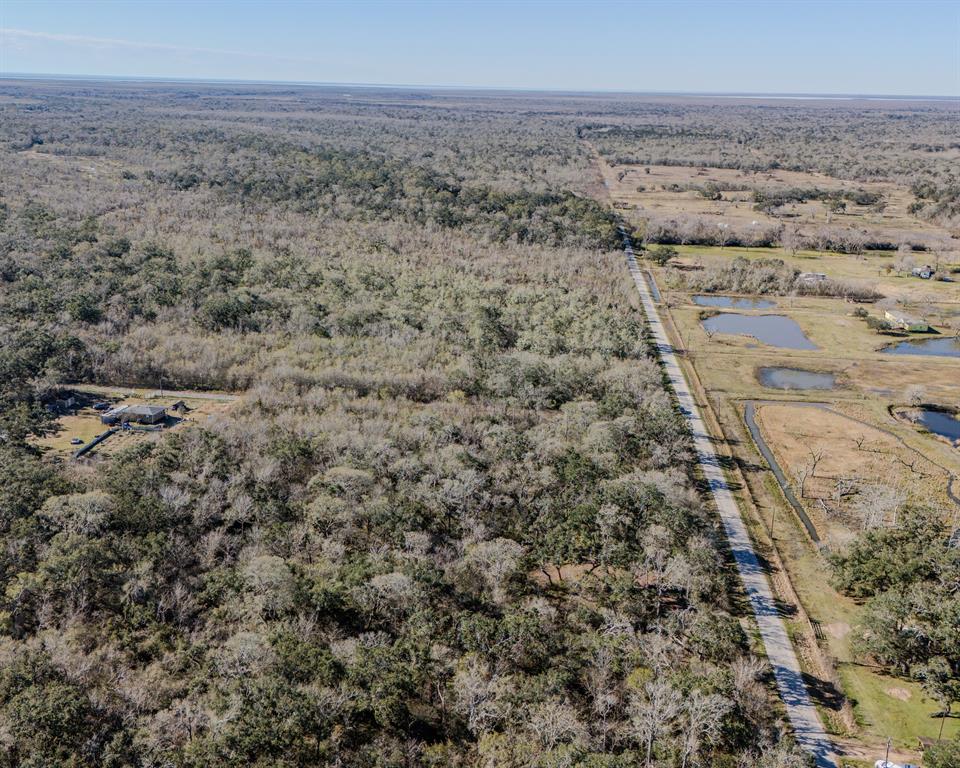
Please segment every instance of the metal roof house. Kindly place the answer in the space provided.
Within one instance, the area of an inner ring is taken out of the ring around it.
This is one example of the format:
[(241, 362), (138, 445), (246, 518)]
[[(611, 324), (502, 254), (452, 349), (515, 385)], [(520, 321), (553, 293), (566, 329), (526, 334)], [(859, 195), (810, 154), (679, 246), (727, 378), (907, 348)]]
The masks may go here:
[(930, 326), (926, 321), (898, 310), (886, 310), (884, 316), (893, 326), (909, 332), (925, 332), (930, 330)]
[(101, 422), (109, 425), (126, 423), (131, 422), (143, 424), (156, 424), (163, 421), (167, 414), (167, 408), (163, 406), (139, 405), (117, 407), (101, 415)]

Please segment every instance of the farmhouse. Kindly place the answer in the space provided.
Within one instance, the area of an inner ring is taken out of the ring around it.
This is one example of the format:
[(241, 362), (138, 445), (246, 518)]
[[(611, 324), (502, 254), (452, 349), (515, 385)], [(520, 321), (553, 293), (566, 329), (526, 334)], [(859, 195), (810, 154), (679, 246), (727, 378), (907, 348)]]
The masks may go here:
[(911, 332), (925, 332), (930, 330), (929, 324), (924, 320), (915, 317), (899, 310), (886, 310), (884, 316), (894, 327)]
[(130, 405), (117, 407), (101, 415), (101, 422), (108, 425), (129, 423), (154, 424), (161, 422), (166, 418), (166, 407), (145, 405)]

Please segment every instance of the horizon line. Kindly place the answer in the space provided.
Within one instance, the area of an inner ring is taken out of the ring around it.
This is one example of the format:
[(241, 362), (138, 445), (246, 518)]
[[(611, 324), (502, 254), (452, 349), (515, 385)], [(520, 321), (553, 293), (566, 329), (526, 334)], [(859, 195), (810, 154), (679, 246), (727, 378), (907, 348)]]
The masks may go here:
[(847, 100), (960, 101), (960, 95), (859, 93), (831, 92), (715, 91), (606, 89), (568, 89), (556, 87), (546, 87), (396, 83), (241, 79), (230, 78), (155, 76), (133, 75), (105, 75), (49, 73), (8, 72), (0, 71), (0, 80), (103, 82), (151, 83), (162, 84), (293, 86), (323, 88), (335, 87), (396, 89), (507, 92), (529, 93), (629, 95), (762, 98), (783, 98), (821, 100)]

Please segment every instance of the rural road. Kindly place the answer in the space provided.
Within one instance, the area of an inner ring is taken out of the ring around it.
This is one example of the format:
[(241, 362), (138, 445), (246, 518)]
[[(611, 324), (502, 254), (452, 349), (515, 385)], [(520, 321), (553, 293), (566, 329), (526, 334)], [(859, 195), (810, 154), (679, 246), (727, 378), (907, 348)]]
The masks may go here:
[(768, 580), (761, 567), (735, 499), (729, 488), (709, 435), (659, 316), (650, 288), (636, 262), (629, 236), (620, 228), (629, 269), (639, 292), (645, 314), (668, 378), (678, 400), (680, 411), (688, 421), (702, 473), (710, 488), (744, 587), (749, 598), (775, 679), (797, 742), (814, 756), (818, 768), (836, 768), (833, 746), (823, 728), (805, 685), (798, 660), (780, 615)]

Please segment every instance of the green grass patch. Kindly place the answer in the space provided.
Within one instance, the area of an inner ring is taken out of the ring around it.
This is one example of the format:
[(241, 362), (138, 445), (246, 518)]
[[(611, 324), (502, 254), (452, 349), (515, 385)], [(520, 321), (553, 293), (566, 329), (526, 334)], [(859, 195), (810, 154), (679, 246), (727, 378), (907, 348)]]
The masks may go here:
[[(937, 738), (942, 720), (932, 716), (941, 709), (935, 701), (926, 696), (919, 684), (912, 681), (884, 675), (871, 668), (846, 663), (841, 665), (839, 671), (844, 688), (854, 704), (856, 715), (866, 728), (881, 737), (891, 737), (899, 747), (911, 749), (915, 748), (919, 737)], [(952, 738), (960, 734), (960, 718), (948, 718), (944, 725), (943, 738)]]

